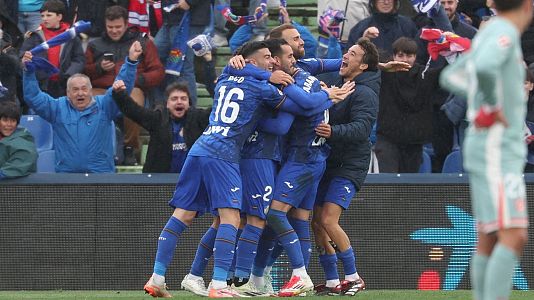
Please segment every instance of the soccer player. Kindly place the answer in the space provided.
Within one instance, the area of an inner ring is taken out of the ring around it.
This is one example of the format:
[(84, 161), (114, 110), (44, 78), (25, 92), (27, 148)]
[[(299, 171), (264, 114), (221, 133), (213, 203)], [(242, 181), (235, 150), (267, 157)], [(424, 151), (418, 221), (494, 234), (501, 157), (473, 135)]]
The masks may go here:
[[(262, 81), (249, 77), (229, 76), (223, 73), (215, 89), (217, 95), (210, 118), (210, 124), (191, 149), (186, 160), (173, 197), (169, 203), (175, 210), (161, 234), (159, 239), (153, 275), (145, 285), (145, 291), (155, 297), (171, 297), (165, 288), (165, 273), (174, 253), (180, 234), (189, 226), (196, 215), (209, 209), (219, 216), (220, 220), (214, 244), (214, 267), (213, 278), (209, 296), (214, 298), (239, 296), (239, 294), (227, 286), (226, 279), (233, 257), (238, 226), (240, 221), (239, 210), (241, 208), (242, 186), (239, 169), (240, 151), (246, 139), (254, 128), (260, 116), (258, 109), (261, 103), (274, 107), (284, 103), (285, 96), (279, 89)], [(243, 47), (242, 55), (255, 65), (265, 70), (272, 69), (272, 57), (264, 42), (252, 42)], [(305, 92), (292, 85), (285, 88), (285, 92), (294, 96), (297, 104), (306, 107), (314, 103), (305, 98)]]
[[(222, 76), (217, 84), (213, 110), (210, 116), (210, 123), (202, 135), (191, 148), (178, 181), (175, 193), (169, 203), (174, 209), (173, 214), (163, 229), (159, 238), (153, 274), (144, 287), (145, 291), (155, 297), (172, 297), (165, 287), (165, 273), (172, 259), (180, 235), (190, 225), (197, 214), (205, 212), (207, 208), (218, 211), (220, 223), (214, 244), (214, 267), (212, 284), (209, 293), (209, 297), (233, 297), (238, 295), (226, 285), (226, 276), (233, 258), (237, 230), (240, 220), (239, 211), (241, 207), (242, 189), (239, 168), (240, 151), (246, 139), (250, 134), (258, 120), (257, 108), (262, 102), (274, 107), (283, 101), (283, 94), (274, 86), (265, 84), (253, 78)], [(252, 63), (264, 69), (272, 68), (272, 58), (265, 44), (261, 42), (253, 42), (244, 47), (243, 54)]]
[[(380, 89), (380, 73), (378, 69), (379, 56), (376, 46), (366, 38), (361, 38), (356, 45), (352, 46), (344, 56), (338, 76), (326, 84), (339, 85), (352, 80), (356, 83), (356, 91), (343, 102), (335, 105), (330, 110), (330, 123), (320, 123), (315, 130), (318, 136), (326, 139), (332, 150), (327, 162), (326, 171), (319, 185), (318, 193), (314, 209), (312, 225), (319, 254), (319, 261), (325, 272), (326, 284), (316, 286), (317, 294), (326, 294), (331, 293), (347, 295), (353, 295), (364, 288), (365, 284), (358, 274), (355, 261), (355, 255), (348, 236), (338, 223), (343, 211), (347, 209), (354, 196), (360, 189), (366, 177), (369, 166), (371, 147), (369, 137), (378, 113), (378, 97)], [(340, 282), (337, 270), (337, 259), (342, 261), (345, 274), (345, 280)]]
[(528, 222), (525, 185), (522, 175), (525, 162), (526, 148), (524, 140), (524, 121), (526, 112), (525, 91), (523, 87), (525, 76), (520, 37), (532, 21), (533, 7), (532, 0), (493, 0), (499, 15), (490, 20), (474, 38), (472, 49), (443, 71), (441, 78), (441, 85), (452, 92), (468, 97), (468, 116), (470, 123), (464, 142), (464, 168), (468, 170), (473, 211), (477, 221), (478, 240), (476, 252), (471, 259), (471, 282), (475, 299), (480, 300), (508, 299), (511, 291), (514, 269), (518, 262), (527, 241)]

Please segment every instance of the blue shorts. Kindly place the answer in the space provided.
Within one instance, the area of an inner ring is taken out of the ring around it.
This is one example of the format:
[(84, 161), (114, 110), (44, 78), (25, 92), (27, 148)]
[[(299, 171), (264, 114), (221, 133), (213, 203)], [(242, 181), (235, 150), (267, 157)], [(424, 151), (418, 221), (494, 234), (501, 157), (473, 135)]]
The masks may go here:
[(210, 212), (219, 208), (231, 208), (240, 209), (242, 201), (242, 186), (240, 173), (238, 164), (218, 159), (207, 157), (187, 156), (178, 180), (174, 194), (168, 204), (174, 208), (179, 208), (190, 211), (196, 211), (200, 213)]
[(293, 207), (300, 208), (308, 210), (312, 210), (314, 205), (318, 186), (326, 166), (326, 162), (306, 163), (300, 163), (291, 161), (287, 161), (283, 166), (278, 175), (276, 180), (275, 191), (273, 199), (289, 204)]
[(344, 209), (347, 210), (352, 199), (355, 195), (357, 191), (353, 183), (349, 180), (345, 178), (339, 177), (334, 177), (332, 178), (323, 178), (320, 183), (317, 194), (315, 205), (322, 206), (324, 202), (334, 203), (340, 206)]
[(241, 159), (240, 168), (242, 176), (243, 192), (243, 200), (241, 212), (248, 215), (253, 215), (265, 220), (272, 198), (273, 187), (274, 188), (277, 165), (275, 161), (267, 159)]

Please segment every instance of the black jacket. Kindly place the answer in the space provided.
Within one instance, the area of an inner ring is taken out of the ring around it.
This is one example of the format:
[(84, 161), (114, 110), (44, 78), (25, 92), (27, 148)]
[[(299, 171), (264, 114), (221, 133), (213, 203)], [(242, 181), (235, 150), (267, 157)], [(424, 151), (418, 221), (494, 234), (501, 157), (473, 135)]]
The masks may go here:
[[(171, 118), (166, 107), (159, 105), (153, 110), (149, 110), (139, 106), (124, 92), (120, 93), (113, 93), (113, 98), (124, 115), (140, 125), (148, 131), (150, 135), (150, 139), (145, 163), (143, 169), (143, 173), (168, 173), (171, 167), (173, 135)], [(189, 150), (208, 125), (210, 110), (189, 108), (183, 120), (184, 139)]]
[(423, 144), (429, 142), (432, 136), (432, 114), (433, 104), (431, 100), (434, 92), (439, 86), (439, 75), (442, 68), (438, 69), (430, 69), (426, 71), (424, 80), (421, 75), (425, 67), (417, 64), (416, 64), (407, 72), (402, 72), (382, 73), (382, 82), (380, 92), (380, 99), (377, 126), (377, 134), (382, 135), (397, 144)]
[[(85, 65), (85, 55), (83, 49), (81, 40), (77, 37), (73, 38), (61, 46), (60, 54), (59, 79), (63, 89), (66, 88), (66, 82), (69, 77), (77, 73), (83, 73)], [(44, 35), (41, 29), (28, 34), (29, 35), (24, 41), (19, 52), (20, 56), (23, 56), (25, 51), (28, 51), (45, 41), (44, 40)], [(51, 75), (41, 71), (37, 71), (36, 76), (40, 83), (43, 90), (47, 91), (47, 80)], [(37, 55), (48, 60), (48, 52), (45, 51)]]
[[(332, 135), (327, 141), (331, 148), (331, 153), (327, 161), (326, 177), (342, 177), (350, 180), (354, 183), (355, 187), (359, 190), (365, 179), (369, 168), (371, 145), (369, 138), (371, 131), (377, 117), (380, 85), (381, 80), (379, 71), (373, 72), (369, 71), (361, 74), (354, 78), (356, 84), (355, 91), (343, 101), (330, 108), (329, 113), (329, 123), (332, 127)], [(327, 84), (331, 85), (343, 86), (342, 77), (338, 77)]]
[(0, 81), (5, 88), (7, 88), (7, 92), (0, 94), (0, 101), (11, 101), (15, 102), (17, 93), (18, 83), (18, 74), (20, 74), (22, 70), (20, 63), (16, 56), (5, 54), (0, 52), (0, 70)]
[(390, 14), (374, 13), (374, 14), (356, 24), (350, 31), (347, 45), (347, 49), (357, 43), (358, 39), (362, 37), (366, 29), (373, 26), (378, 28), (380, 32), (379, 36), (371, 41), (376, 45), (379, 50), (381, 60), (386, 59), (387, 61), (387, 57), (392, 55), (392, 43), (401, 37), (407, 37), (415, 39), (417, 34), (417, 29), (415, 23), (410, 18), (394, 13)]

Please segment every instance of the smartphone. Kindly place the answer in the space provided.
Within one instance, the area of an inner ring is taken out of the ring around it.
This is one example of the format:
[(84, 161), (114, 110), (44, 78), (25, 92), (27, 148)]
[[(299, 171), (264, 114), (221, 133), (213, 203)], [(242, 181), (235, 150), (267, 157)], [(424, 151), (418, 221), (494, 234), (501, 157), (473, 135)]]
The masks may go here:
[(106, 60), (113, 62), (114, 60), (114, 54), (112, 53), (106, 53), (103, 55), (103, 59)]

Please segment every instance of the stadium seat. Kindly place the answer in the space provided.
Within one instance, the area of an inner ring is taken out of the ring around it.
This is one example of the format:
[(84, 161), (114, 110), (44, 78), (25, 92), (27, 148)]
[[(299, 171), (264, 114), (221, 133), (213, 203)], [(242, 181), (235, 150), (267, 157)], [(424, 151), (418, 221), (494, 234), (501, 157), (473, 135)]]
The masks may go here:
[(22, 115), (19, 126), (25, 128), (33, 135), (38, 152), (49, 150), (53, 149), (53, 130), (51, 125), (44, 119), (37, 115)]
[(462, 173), (464, 172), (463, 167), (463, 161), (462, 154), (460, 150), (455, 150), (450, 153), (446, 158), (443, 166), (442, 173)]
[(39, 155), (37, 161), (37, 172), (40, 173), (55, 173), (55, 150), (46, 150), (38, 153)]
[(422, 154), (422, 162), (419, 171), (419, 173), (431, 173), (432, 171), (431, 160), (429, 154), (425, 151), (423, 151)]

